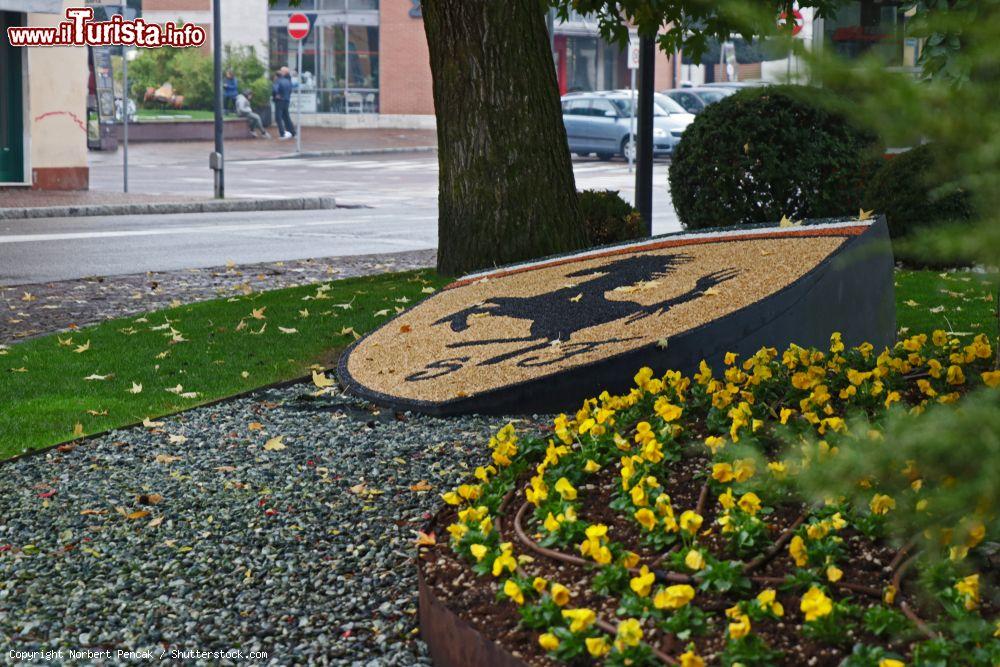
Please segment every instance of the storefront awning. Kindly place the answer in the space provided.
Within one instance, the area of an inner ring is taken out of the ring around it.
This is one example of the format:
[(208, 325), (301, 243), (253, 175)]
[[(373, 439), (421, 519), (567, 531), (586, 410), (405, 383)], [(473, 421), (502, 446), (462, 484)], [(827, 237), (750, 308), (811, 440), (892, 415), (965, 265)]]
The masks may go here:
[(63, 4), (62, 0), (0, 0), (0, 11), (59, 14), (63, 14)]

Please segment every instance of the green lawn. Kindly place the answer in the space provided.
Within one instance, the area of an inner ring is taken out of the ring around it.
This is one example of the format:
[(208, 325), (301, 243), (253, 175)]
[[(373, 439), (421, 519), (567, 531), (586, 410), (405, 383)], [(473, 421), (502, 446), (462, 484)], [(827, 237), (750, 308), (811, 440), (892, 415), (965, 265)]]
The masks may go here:
[[(132, 423), (259, 387), (308, 374), (311, 366), (331, 367), (341, 349), (364, 333), (447, 282), (428, 270), (329, 282), (329, 290), (318, 290), (319, 285), (287, 289), (194, 304), (134, 317), (112, 320), (68, 334), (48, 336), (13, 345), (0, 354), (0, 461), (30, 449), (66, 441), (81, 433), (88, 434)], [(134, 383), (143, 387), (140, 393), (130, 393)]]
[(896, 279), (897, 323), (903, 333), (919, 333), (942, 329), (965, 337), (985, 333), (994, 342), (997, 336), (996, 293), (988, 276), (969, 271), (949, 272), (925, 271), (897, 271)]
[[(307, 375), (311, 367), (331, 367), (342, 348), (402, 308), (407, 307), (447, 282), (429, 270), (335, 281), (326, 290), (317, 285), (199, 303), (145, 315), (110, 321), (69, 334), (46, 336), (0, 350), (0, 461), (23, 451), (151, 418), (276, 382)], [(899, 329), (913, 333), (941, 328), (963, 336), (984, 333), (996, 339), (995, 297), (985, 277), (969, 272), (897, 271), (897, 314)], [(131, 394), (134, 384), (141, 385), (141, 392)]]
[[(210, 110), (161, 109), (137, 109), (136, 114), (138, 122), (166, 122), (197, 121), (214, 120), (214, 112)], [(226, 118), (235, 117), (232, 113), (226, 112)]]

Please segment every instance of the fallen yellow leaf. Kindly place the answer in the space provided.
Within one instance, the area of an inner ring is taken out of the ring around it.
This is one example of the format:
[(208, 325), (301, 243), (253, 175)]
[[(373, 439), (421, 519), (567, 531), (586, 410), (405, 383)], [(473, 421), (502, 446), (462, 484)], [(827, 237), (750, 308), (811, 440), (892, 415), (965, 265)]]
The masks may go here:
[(283, 436), (278, 436), (267, 440), (263, 448), (267, 451), (278, 451), (286, 449), (286, 445), (283, 444)]
[(321, 389), (330, 387), (335, 384), (333, 380), (327, 377), (324, 373), (313, 371), (312, 374), (312, 380), (315, 386)]

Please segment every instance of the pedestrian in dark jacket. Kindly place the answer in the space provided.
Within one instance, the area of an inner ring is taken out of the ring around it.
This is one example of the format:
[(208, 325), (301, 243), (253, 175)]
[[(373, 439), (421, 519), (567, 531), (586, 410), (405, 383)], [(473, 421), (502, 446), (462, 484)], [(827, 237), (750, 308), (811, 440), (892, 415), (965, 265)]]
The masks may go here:
[(223, 86), (224, 100), (225, 108), (231, 111), (235, 110), (235, 104), (236, 98), (239, 94), (238, 81), (232, 70), (227, 70), (224, 77)]
[(290, 115), (290, 104), (293, 87), (290, 72), (287, 67), (282, 67), (279, 71), (272, 88), (275, 104), (275, 111), (280, 139), (289, 139), (295, 136), (296, 130)]

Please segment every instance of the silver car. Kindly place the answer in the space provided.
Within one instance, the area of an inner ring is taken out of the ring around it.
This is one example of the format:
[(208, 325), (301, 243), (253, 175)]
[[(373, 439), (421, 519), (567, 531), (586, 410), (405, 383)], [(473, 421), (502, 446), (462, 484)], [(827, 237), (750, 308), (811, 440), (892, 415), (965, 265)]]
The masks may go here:
[[(629, 158), (635, 147), (630, 140), (632, 97), (630, 91), (603, 91), (586, 93), (573, 93), (562, 97), (562, 110), (570, 151), (580, 156), (587, 156), (593, 153), (599, 158), (605, 160), (617, 155)], [(687, 126), (693, 121), (694, 117), (675, 102), (667, 97), (657, 93), (654, 99), (654, 128), (653, 132), (654, 156), (670, 156)]]

